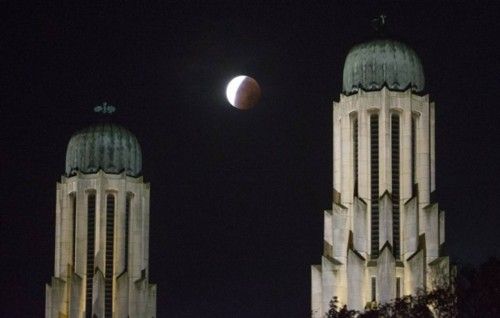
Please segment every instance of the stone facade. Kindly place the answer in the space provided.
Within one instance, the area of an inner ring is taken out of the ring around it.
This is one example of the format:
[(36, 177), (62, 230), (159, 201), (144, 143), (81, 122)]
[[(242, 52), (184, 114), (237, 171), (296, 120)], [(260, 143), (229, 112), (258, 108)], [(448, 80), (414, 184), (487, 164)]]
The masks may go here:
[(338, 297), (340, 304), (346, 304), (349, 309), (363, 310), (373, 302), (386, 302), (401, 296), (414, 293), (420, 289), (430, 289), (447, 283), (449, 275), (449, 259), (441, 253), (444, 242), (444, 213), (433, 200), (435, 189), (435, 106), (428, 97), (415, 94), (410, 88), (405, 91), (393, 91), (384, 86), (380, 91), (360, 91), (350, 95), (340, 95), (340, 101), (333, 104), (333, 208), (324, 212), (324, 248), (321, 264), (311, 266), (311, 277), (312, 317), (323, 317), (333, 297)]

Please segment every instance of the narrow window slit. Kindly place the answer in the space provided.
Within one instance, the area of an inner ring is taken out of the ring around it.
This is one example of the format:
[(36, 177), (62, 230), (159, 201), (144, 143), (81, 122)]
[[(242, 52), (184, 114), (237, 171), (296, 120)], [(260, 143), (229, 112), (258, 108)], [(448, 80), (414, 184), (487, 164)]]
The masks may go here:
[(114, 226), (115, 204), (115, 198), (113, 194), (108, 194), (106, 198), (106, 244), (105, 261), (106, 259), (105, 268), (105, 287), (104, 298), (105, 308), (105, 318), (112, 318), (112, 307), (113, 285), (113, 278), (114, 256)]
[(96, 201), (96, 197), (93, 193), (88, 195), (87, 204), (87, 264), (86, 275), (87, 273), (86, 282), (86, 318), (92, 318), (92, 309), (93, 287), (94, 266), (95, 242), (95, 219)]
[(379, 248), (379, 199), (379, 142), (378, 138), (379, 134), (378, 114), (370, 115), (370, 134), (371, 156), (371, 230), (371, 258), (378, 258)]
[(399, 166), (400, 158), (400, 118), (398, 114), (393, 114), (391, 117), (391, 137), (392, 159), (391, 165), (392, 171), (392, 194), (393, 234), (393, 252), (396, 259), (400, 259), (400, 233), (399, 229), (400, 219), (400, 170)]

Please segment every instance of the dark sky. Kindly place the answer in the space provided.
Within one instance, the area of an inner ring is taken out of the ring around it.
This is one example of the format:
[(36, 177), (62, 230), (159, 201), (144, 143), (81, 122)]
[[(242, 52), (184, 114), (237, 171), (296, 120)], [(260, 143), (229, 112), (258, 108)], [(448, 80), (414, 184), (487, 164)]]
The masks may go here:
[[(64, 172), (65, 148), (72, 133), (96, 121), (91, 109), (105, 100), (119, 108), (112, 120), (133, 130), (143, 147), (143, 175), (151, 184), (150, 280), (158, 285), (158, 317), (307, 317), (309, 313), (310, 278), (309, 265), (321, 261), (323, 210), (331, 207), (332, 169), (332, 102), (339, 99), (343, 63), (350, 46), (371, 37), (370, 19), (382, 12), (388, 16), (389, 32), (415, 49), (424, 63), (427, 91), (436, 103), (437, 121), (437, 181), (439, 206), (446, 211), (448, 250), (454, 262), (477, 264), (500, 253), (498, 204), (500, 91), (499, 6), (489, 2), (478, 4), (428, 3), (348, 2), (340, 5), (332, 1), (321, 4), (240, 5), (168, 3), (157, 7), (127, 3), (117, 7), (104, 0), (100, 5), (1, 7), (0, 32), (0, 88), (1, 256), (0, 317), (43, 317), (46, 285), (53, 275), (56, 183)], [(225, 99), (225, 83), (238, 74), (247, 74), (260, 81), (263, 97), (258, 107), (244, 113), (229, 106)]]

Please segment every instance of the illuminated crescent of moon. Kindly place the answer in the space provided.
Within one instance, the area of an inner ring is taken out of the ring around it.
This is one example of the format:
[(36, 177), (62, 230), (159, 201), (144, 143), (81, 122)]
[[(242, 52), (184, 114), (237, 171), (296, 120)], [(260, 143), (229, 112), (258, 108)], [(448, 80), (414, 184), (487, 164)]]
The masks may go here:
[(227, 86), (226, 90), (226, 94), (227, 98), (231, 105), (236, 107), (235, 103), (236, 97), (236, 95), (241, 84), (245, 79), (247, 77), (243, 75), (235, 77), (231, 80)]

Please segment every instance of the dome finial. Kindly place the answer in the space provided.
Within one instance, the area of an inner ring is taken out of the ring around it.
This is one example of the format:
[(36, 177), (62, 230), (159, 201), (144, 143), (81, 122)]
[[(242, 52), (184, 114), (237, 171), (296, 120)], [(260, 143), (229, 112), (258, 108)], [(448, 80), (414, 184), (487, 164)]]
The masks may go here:
[(111, 105), (106, 102), (103, 102), (102, 104), (95, 107), (94, 108), (94, 112), (98, 113), (107, 114), (111, 114), (115, 112), (116, 108), (115, 106)]
[(386, 26), (386, 22), (387, 16), (383, 13), (378, 16), (372, 19), (372, 26), (377, 33), (380, 34), (384, 33)]

